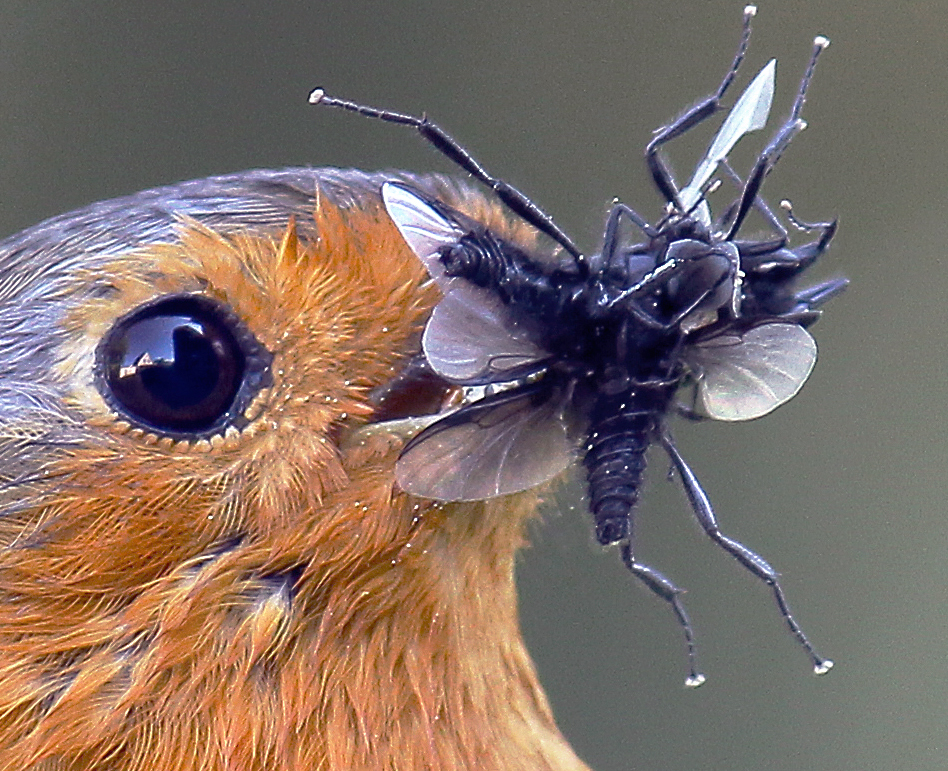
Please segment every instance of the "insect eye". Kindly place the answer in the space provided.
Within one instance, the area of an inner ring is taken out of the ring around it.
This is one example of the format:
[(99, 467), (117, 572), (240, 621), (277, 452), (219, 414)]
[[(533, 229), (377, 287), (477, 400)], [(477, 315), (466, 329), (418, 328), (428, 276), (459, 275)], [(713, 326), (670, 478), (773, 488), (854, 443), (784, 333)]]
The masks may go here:
[(146, 304), (118, 319), (99, 344), (96, 353), (96, 378), (100, 391), (111, 406), (134, 422), (163, 434), (194, 437), (223, 428), (238, 416), (269, 375), (270, 355), (228, 308), (203, 296), (175, 294)]

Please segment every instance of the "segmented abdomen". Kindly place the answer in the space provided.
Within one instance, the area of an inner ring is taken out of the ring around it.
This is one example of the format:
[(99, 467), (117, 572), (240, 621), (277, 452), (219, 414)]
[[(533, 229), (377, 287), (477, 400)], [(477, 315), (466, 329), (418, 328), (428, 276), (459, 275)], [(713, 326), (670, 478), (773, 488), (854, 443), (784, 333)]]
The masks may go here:
[(621, 541), (630, 535), (631, 522), (630, 515), (639, 498), (639, 492), (646, 463), (646, 455), (657, 423), (665, 409), (665, 399), (657, 401), (654, 393), (629, 392), (619, 396), (599, 396), (592, 411), (584, 464), (586, 468), (591, 511), (594, 516), (598, 543), (608, 545)]

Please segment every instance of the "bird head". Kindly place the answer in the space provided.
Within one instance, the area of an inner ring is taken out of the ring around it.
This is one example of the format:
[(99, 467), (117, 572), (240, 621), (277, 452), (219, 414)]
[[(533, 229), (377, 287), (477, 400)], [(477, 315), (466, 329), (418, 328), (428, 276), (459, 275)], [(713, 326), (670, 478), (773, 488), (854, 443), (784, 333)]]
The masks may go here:
[[(556, 729), (519, 634), (512, 561), (537, 502), (535, 492), (484, 502), (446, 504), (414, 498), (398, 490), (393, 469), (403, 439), (380, 432), (358, 435), (379, 413), (378, 395), (415, 356), (426, 317), (439, 295), (381, 208), (379, 175), (324, 169), (251, 172), (175, 185), (104, 203), (47, 221), (0, 244), (0, 567), (0, 767), (46, 769), (583, 768)], [(413, 180), (482, 219), (502, 217), (485, 198), (435, 177)], [(181, 393), (181, 377), (204, 385)]]

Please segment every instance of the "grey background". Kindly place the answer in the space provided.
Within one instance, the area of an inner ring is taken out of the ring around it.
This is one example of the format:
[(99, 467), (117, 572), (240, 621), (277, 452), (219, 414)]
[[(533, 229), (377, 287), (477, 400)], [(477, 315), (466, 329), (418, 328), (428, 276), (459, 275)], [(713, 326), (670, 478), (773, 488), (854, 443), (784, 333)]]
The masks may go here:
[[(780, 60), (775, 117), (785, 114), (816, 33), (831, 37), (805, 112), (810, 124), (765, 186), (772, 200), (790, 196), (803, 217), (840, 216), (840, 235), (818, 272), (849, 275), (854, 284), (815, 329), (821, 357), (811, 382), (792, 403), (763, 420), (739, 425), (678, 425), (678, 442), (709, 491), (726, 531), (762, 552), (780, 569), (792, 604), (803, 626), (838, 667), (817, 680), (777, 617), (769, 594), (699, 533), (657, 453), (640, 518), (639, 553), (685, 586), (709, 682), (696, 692), (683, 689), (684, 661), (679, 632), (668, 610), (634, 584), (614, 555), (593, 548), (582, 504), (566, 493), (521, 561), (522, 610), (529, 641), (563, 730), (595, 769), (942, 769), (948, 743), (948, 516), (946, 500), (946, 226), (947, 4), (809, 1), (762, 2), (744, 81), (772, 55)], [(433, 115), (494, 171), (533, 195), (584, 248), (596, 248), (607, 203), (616, 195), (654, 219), (659, 209), (640, 156), (651, 130), (715, 87), (734, 50), (740, 25), (741, 2), (425, 3), (81, 3), (8, 0), (0, 6), (0, 232), (6, 234), (75, 206), (167, 182), (245, 168), (304, 164), (447, 171), (451, 167), (407, 131), (307, 106), (306, 95), (315, 84), (367, 103)], [(687, 170), (709, 135), (671, 148), (679, 170)], [(735, 157), (746, 164), (757, 136)]]

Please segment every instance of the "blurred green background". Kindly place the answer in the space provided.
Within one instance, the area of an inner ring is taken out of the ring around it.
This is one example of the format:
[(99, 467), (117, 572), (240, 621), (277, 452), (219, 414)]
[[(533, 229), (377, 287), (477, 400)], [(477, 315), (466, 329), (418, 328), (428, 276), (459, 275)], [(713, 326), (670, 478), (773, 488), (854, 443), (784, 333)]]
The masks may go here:
[[(685, 585), (709, 683), (695, 692), (682, 688), (685, 664), (680, 633), (668, 609), (636, 585), (613, 554), (594, 549), (582, 501), (566, 491), (520, 562), (522, 609), (527, 636), (562, 729), (594, 769), (833, 769), (944, 769), (948, 744), (948, 485), (946, 347), (948, 168), (948, 3), (761, 2), (747, 68), (730, 99), (771, 55), (780, 59), (775, 118), (786, 113), (817, 32), (834, 41), (821, 61), (805, 115), (811, 127), (796, 140), (764, 188), (772, 202), (789, 196), (803, 218), (840, 217), (840, 233), (817, 275), (847, 274), (854, 284), (815, 329), (821, 357), (810, 383), (793, 402), (763, 420), (737, 425), (677, 425), (677, 442), (711, 494), (725, 531), (763, 553), (780, 570), (797, 618), (837, 669), (818, 680), (780, 621), (768, 592), (699, 533), (676, 485), (664, 484), (665, 459), (657, 452), (639, 520), (639, 556)], [(0, 9), (0, 232), (6, 234), (73, 207), (172, 181), (247, 168), (306, 164), (450, 171), (450, 166), (408, 131), (306, 105), (308, 90), (322, 84), (330, 93), (404, 111), (426, 111), (473, 150), (486, 167), (533, 195), (586, 250), (596, 248), (608, 202), (617, 195), (654, 220), (660, 210), (641, 158), (651, 131), (715, 88), (734, 51), (740, 28), (741, 2), (360, 3), (356, 2), (127, 3), (5, 0)], [(669, 150), (684, 177), (712, 129)], [(745, 169), (761, 139), (754, 135), (734, 158)]]

